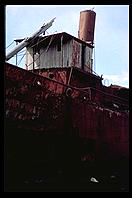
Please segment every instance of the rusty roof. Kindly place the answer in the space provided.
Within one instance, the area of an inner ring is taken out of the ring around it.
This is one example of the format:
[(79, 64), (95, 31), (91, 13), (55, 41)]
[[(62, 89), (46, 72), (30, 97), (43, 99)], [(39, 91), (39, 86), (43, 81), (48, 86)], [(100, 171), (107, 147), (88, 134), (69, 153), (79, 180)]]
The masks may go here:
[(43, 40), (44, 40), (43, 43), (48, 44), (49, 38), (50, 40), (52, 36), (54, 41), (54, 42), (61, 38), (62, 35), (63, 37), (63, 42), (65, 42), (72, 39), (76, 40), (76, 41), (85, 45), (91, 48), (94, 48), (94, 46), (88, 43), (87, 43), (84, 41), (80, 39), (65, 32), (60, 32), (62, 33), (57, 33), (45, 36), (42, 37), (42, 36), (36, 38), (30, 43), (34, 44), (38, 44), (37, 43), (42, 41)]

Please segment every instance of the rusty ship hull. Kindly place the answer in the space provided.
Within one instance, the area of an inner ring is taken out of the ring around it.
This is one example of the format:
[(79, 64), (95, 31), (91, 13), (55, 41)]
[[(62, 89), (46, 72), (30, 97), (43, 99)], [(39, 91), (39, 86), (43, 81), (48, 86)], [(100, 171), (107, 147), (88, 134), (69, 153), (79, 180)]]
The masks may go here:
[[(16, 55), (16, 66), (17, 64), (17, 53), (26, 47), (26, 55), (25, 70), (5, 62), (5, 134), (5, 185), (7, 191), (34, 190), (40, 191), (61, 189), (66, 190), (96, 191), (100, 190), (105, 191), (105, 187), (110, 191), (128, 191), (129, 165), (129, 103), (128, 99), (129, 95), (129, 89), (123, 87), (111, 85), (107, 87), (102, 82), (103, 78), (96, 74), (93, 69), (94, 32), (96, 13), (92, 10), (85, 10), (80, 13), (79, 29), (77, 38), (65, 32), (44, 36), (47, 29), (52, 26), (55, 18), (48, 23), (43, 25), (40, 29), (31, 36), (27, 38), (15, 40), (18, 45), (6, 55), (6, 61)], [(88, 184), (88, 177), (90, 182), (100, 179), (97, 183), (97, 189)], [(112, 186), (107, 186), (106, 183), (110, 184), (112, 179)], [(105, 185), (101, 187), (98, 182)], [(118, 184), (119, 180), (121, 180), (121, 185)]]
[[(126, 103), (118, 100), (118, 97), (112, 98), (108, 95), (104, 96), (99, 89), (96, 91), (89, 88), (91, 86), (86, 86), (86, 81), (84, 88), (81, 87), (81, 82), (79, 89), (76, 85), (77, 83), (77, 77), (80, 72), (73, 74), (73, 81), (71, 76), (70, 76), (71, 71), (70, 69), (66, 69), (60, 72), (61, 81), (59, 81), (46, 77), (48, 71), (45, 71), (43, 76), (30, 71), (30, 72), (12, 65), (6, 63), (6, 120), (10, 120), (10, 122), (16, 124), (16, 127), (26, 129), (30, 129), (42, 133), (49, 134), (51, 133), (63, 135), (66, 127), (70, 127), (70, 132), (65, 132), (67, 134), (78, 137), (81, 139), (91, 140), (97, 143), (96, 146), (96, 153), (100, 150), (100, 145), (106, 144), (110, 155), (121, 155), (128, 156), (128, 150), (129, 136), (128, 131), (129, 127), (128, 118), (129, 114), (128, 111), (120, 110), (105, 106), (106, 102), (112, 101), (124, 105), (122, 108), (128, 108)], [(99, 79), (93, 78), (97, 85), (99, 84)], [(69, 77), (71, 82), (67, 84)], [(70, 92), (70, 98), (68, 95)]]
[[(101, 80), (96, 76), (92, 74), (83, 72), (75, 68), (66, 68), (30, 71), (25, 70), (6, 62), (5, 67), (5, 140), (5, 149), (7, 164), (7, 170), (6, 172), (8, 183), (11, 178), (18, 180), (18, 175), (21, 177), (26, 174), (31, 175), (37, 170), (37, 174), (40, 169), (43, 173), (43, 167), (47, 164), (52, 164), (52, 168), (59, 167), (64, 167), (69, 170), (75, 171), (81, 164), (102, 162), (108, 165), (110, 163), (111, 167), (116, 164), (117, 160), (123, 164), (120, 160), (125, 159), (128, 163), (129, 157), (129, 125), (128, 100), (123, 101), (117, 96), (112, 95), (112, 88), (109, 93), (106, 88), (101, 84)], [(110, 102), (118, 104), (118, 108), (111, 105)], [(32, 167), (39, 167), (39, 168), (35, 168), (31, 171)], [(16, 173), (16, 177), (14, 177), (14, 172)], [(93, 82), (93, 86), (89, 83)]]

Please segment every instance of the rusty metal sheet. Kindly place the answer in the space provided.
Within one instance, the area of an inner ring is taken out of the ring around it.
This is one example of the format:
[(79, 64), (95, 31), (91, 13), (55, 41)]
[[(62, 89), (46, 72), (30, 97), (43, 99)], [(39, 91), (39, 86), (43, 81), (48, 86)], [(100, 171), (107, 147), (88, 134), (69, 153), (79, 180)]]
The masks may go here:
[(58, 49), (58, 45), (60, 41), (57, 41), (59, 42), (53, 45), (50, 45), (50, 46), (47, 51), (47, 47), (44, 47), (40, 49), (40, 57), (39, 59), (40, 61), (38, 65), (39, 65), (39, 68), (54, 68), (63, 67), (67, 67), (71, 66), (72, 58), (72, 41), (73, 40), (69, 41), (68, 42), (61, 45), (61, 49), (59, 51)]
[[(64, 133), (66, 111), (70, 111), (68, 110), (71, 109), (70, 115), (71, 117), (72, 129), (75, 129), (80, 138), (88, 139), (93, 140), (100, 146), (103, 142), (107, 144), (110, 153), (121, 155), (123, 152), (123, 155), (128, 154), (129, 132), (129, 125), (128, 127), (129, 119), (129, 114), (125, 112), (120, 111), (102, 107), (101, 105), (96, 103), (94, 105), (89, 99), (86, 94), (82, 91), (73, 87), (67, 86), (64, 84), (47, 78), (25, 70), (11, 65), (6, 63), (6, 113), (6, 118), (19, 125), (19, 127), (28, 128), (48, 133), (52, 132), (57, 133)], [(71, 89), (71, 107), (68, 109), (66, 109), (67, 97), (68, 97), (66, 89)], [(56, 73), (57, 78), (60, 78), (59, 73)], [(71, 133), (75, 133), (71, 129)]]
[(93, 43), (94, 39), (94, 33), (95, 23), (96, 13), (94, 11), (90, 10), (86, 10), (81, 12), (80, 13), (79, 30), (79, 39), (80, 39), (87, 42), (89, 41)]
[(62, 59), (63, 63), (63, 67), (69, 67), (73, 66), (72, 63), (72, 52), (73, 54), (72, 49), (72, 41), (74, 40), (71, 40), (67, 41), (67, 42), (63, 44), (63, 61)]
[(71, 65), (75, 67), (81, 68), (81, 47), (82, 45), (76, 41), (74, 40), (73, 39), (72, 50), (72, 61)]
[(87, 46), (85, 47), (85, 51), (84, 64), (84, 71), (92, 73), (93, 69), (92, 61), (92, 57), (93, 49), (92, 49)]

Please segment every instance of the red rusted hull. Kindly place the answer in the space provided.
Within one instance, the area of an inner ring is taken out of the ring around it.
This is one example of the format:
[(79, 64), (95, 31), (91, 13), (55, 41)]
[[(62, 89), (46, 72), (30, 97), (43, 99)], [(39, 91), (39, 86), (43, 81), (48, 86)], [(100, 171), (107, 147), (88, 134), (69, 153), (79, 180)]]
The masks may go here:
[[(103, 154), (103, 157), (129, 157), (129, 152), (128, 148), (129, 142), (129, 116), (128, 112), (110, 108), (104, 103), (112, 100), (120, 103), (126, 107), (127, 105), (126, 101), (122, 102), (121, 99), (106, 95), (105, 97), (99, 92), (103, 89), (99, 79), (91, 74), (91, 79), (93, 78), (93, 88), (98, 88), (99, 91), (88, 89), (79, 89), (89, 86), (86, 85), (92, 81), (87, 82), (89, 78), (82, 78), (77, 75), (84, 75), (79, 72), (71, 75), (71, 70), (65, 69), (51, 70), (54, 75), (52, 79), (48, 78), (49, 70), (36, 74), (6, 63), (5, 89), (6, 95), (6, 123), (11, 122), (16, 128), (21, 129), (29, 130), (48, 135), (59, 135), (63, 137), (68, 135), (80, 139), (81, 144), (80, 148), (81, 150), (80, 155), (82, 161), (94, 159)], [(91, 148), (85, 149), (85, 145), (89, 142), (93, 142)], [(71, 93), (69, 98), (68, 91), (70, 88)], [(112, 93), (111, 89), (108, 94)], [(89, 87), (92, 87), (91, 83)]]

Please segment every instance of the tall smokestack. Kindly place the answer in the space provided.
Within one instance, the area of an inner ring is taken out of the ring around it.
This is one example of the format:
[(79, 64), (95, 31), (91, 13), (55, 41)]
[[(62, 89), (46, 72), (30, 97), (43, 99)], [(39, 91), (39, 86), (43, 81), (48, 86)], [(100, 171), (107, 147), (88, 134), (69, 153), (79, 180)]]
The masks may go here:
[(78, 34), (78, 38), (86, 42), (91, 43), (93, 44), (94, 38), (94, 33), (95, 23), (96, 13), (92, 10), (84, 10), (86, 11), (81, 11), (80, 14), (79, 29)]

